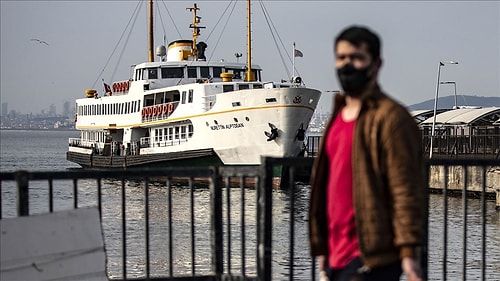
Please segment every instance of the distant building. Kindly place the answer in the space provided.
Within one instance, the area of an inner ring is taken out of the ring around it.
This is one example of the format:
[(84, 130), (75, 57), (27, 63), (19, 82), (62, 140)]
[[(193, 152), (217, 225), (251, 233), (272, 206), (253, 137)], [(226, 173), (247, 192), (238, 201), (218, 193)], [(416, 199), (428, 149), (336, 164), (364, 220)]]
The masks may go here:
[(48, 116), (51, 117), (55, 117), (56, 115), (56, 106), (53, 104), (51, 104), (49, 108)]
[(70, 102), (66, 101), (65, 103), (64, 101), (63, 108), (63, 117), (70, 117), (72, 115), (70, 111)]
[(3, 116), (7, 116), (8, 114), (8, 103), (5, 102), (1, 104), (1, 113), (0, 115)]

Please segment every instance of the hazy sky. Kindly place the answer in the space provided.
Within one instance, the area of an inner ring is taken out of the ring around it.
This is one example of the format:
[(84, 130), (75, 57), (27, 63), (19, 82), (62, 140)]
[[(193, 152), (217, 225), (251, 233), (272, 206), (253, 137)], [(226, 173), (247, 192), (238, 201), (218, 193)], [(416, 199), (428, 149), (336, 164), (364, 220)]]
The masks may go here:
[[(264, 80), (279, 80), (288, 78), (285, 66), (291, 71), (291, 63), (284, 52), (291, 53), (293, 41), (304, 56), (295, 60), (296, 67), (308, 86), (324, 91), (339, 90), (333, 66), (333, 37), (349, 24), (362, 24), (370, 27), (381, 36), (384, 63), (380, 77), (382, 88), (406, 106), (435, 97), (439, 61), (456, 60), (459, 65), (446, 65), (441, 68), (441, 81), (456, 81), (458, 94), (484, 96), (500, 96), (500, 1), (492, 1), (269, 1), (265, 0), (264, 5), (277, 32), (276, 37), (282, 53), (278, 51), (259, 2), (253, 1), (253, 63), (258, 64), (264, 69)], [(131, 35), (125, 30), (139, 2), (134, 0), (120, 1), (12, 1), (0, 0), (1, 17), (1, 102), (7, 102), (10, 110), (14, 109), (24, 113), (37, 113), (53, 104), (57, 107), (57, 112), (61, 114), (63, 102), (70, 101), (72, 105), (76, 98), (84, 97), (84, 90), (93, 87), (102, 92), (102, 78), (109, 82), (129, 79), (130, 66), (147, 60), (146, 6), (143, 2)], [(164, 35), (167, 40), (190, 39), (191, 31), (188, 27), (192, 19), (186, 8), (197, 2), (202, 18), (201, 25), (206, 26), (199, 40), (207, 42), (207, 59), (232, 61), (236, 52), (243, 53), (242, 59), (246, 59), (246, 1), (239, 0), (228, 22), (226, 16), (218, 22), (230, 1), (201, 1), (164, 1), (159, 3), (161, 17), (156, 18), (155, 45), (162, 43)], [(320, 107), (322, 111), (329, 111), (331, 93), (324, 93)], [(441, 85), (440, 96), (454, 95), (453, 85)], [(112, 57), (111, 56), (123, 33), (123, 38)], [(42, 39), (47, 45), (30, 39)], [(284, 66), (281, 55), (287, 59)]]

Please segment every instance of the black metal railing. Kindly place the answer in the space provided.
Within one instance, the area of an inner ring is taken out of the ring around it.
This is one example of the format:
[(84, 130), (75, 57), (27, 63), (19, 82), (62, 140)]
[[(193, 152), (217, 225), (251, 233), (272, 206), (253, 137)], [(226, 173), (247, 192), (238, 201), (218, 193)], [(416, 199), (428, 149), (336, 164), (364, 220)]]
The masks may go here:
[[(76, 170), (57, 172), (34, 172), (20, 171), (0, 174), (0, 219), (88, 206), (98, 206), (105, 237), (109, 279), (117, 280), (318, 280), (315, 261), (309, 257), (307, 234), (307, 217), (309, 189), (307, 179), (314, 158), (264, 158), (261, 167), (177, 168), (114, 170)], [(495, 175), (495, 169), (500, 170), (500, 161), (493, 159), (472, 160), (442, 159), (429, 159), (427, 163), (430, 191), (439, 192), (442, 197), (442, 208), (428, 205), (429, 231), (437, 231), (442, 237), (439, 246), (440, 252), (426, 244), (421, 250), (421, 263), (428, 280), (465, 279), (474, 268), (472, 280), (491, 280), (500, 277), (486, 254), (490, 244), (498, 245), (497, 241), (487, 242), (487, 221), (495, 204), (487, 204), (488, 198), (494, 198), (496, 188), (487, 186), (487, 177)], [(454, 242), (462, 247), (460, 256), (449, 256), (456, 248), (450, 250), (450, 223), (456, 232), (456, 223), (449, 221), (450, 198), (457, 194), (462, 196), (461, 216), (457, 219), (462, 222), (461, 243)], [(480, 227), (480, 245), (472, 266), (470, 260), (470, 221), (471, 211), (477, 217)], [(474, 195), (480, 199), (480, 211), (470, 209), (470, 195)], [(449, 271), (450, 263), (463, 265), (460, 270)], [(462, 177), (460, 189), (449, 178)], [(479, 187), (471, 190), (472, 177)], [(282, 175), (279, 184), (276, 177), (278, 172)], [(469, 171), (471, 167), (479, 167), (477, 171)]]

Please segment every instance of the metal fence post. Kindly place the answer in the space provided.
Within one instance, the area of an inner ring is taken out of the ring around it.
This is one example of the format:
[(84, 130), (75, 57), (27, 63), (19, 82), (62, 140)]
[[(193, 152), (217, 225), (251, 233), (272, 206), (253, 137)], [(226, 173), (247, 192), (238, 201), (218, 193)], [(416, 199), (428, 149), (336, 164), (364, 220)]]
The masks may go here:
[(261, 158), (263, 165), (261, 165), (261, 176), (262, 180), (257, 188), (259, 189), (257, 201), (258, 201), (258, 217), (257, 219), (259, 228), (258, 229), (258, 266), (257, 270), (258, 276), (258, 280), (263, 281), (270, 281), (272, 274), (271, 266), (272, 264), (272, 197), (273, 164), (269, 158)]
[(212, 168), (213, 172), (211, 176), (210, 186), (211, 216), (211, 223), (212, 227), (211, 232), (212, 270), (215, 274), (216, 280), (221, 280), (223, 272), (223, 233), (222, 210), (222, 179), (218, 168)]
[(16, 177), (17, 187), (17, 212), (18, 216), (29, 216), (29, 175), (28, 171), (23, 170), (19, 170), (18, 172), (17, 170), (15, 177)]

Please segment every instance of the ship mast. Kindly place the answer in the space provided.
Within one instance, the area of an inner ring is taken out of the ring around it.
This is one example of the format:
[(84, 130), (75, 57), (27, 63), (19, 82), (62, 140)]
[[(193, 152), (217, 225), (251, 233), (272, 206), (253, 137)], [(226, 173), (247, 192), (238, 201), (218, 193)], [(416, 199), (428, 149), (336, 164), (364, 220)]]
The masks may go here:
[(250, 0), (248, 0), (247, 3), (247, 70), (245, 74), (245, 81), (255, 81), (255, 78), (251, 68), (251, 17), (251, 5)]
[(194, 57), (198, 57), (198, 52), (197, 39), (200, 35), (200, 29), (205, 27), (197, 25), (200, 23), (201, 17), (197, 16), (197, 11), (200, 10), (197, 6), (197, 5), (198, 4), (194, 3), (193, 7), (187, 8), (186, 9), (192, 12), (193, 12), (193, 23), (189, 25), (191, 26), (189, 27), (193, 29), (192, 36), (192, 45), (191, 50), (192, 48), (192, 54)]
[(148, 61), (150, 62), (154, 62), (154, 55), (153, 51), (154, 47), (153, 48), (154, 43), (153, 32), (153, 0), (149, 0), (148, 7)]

